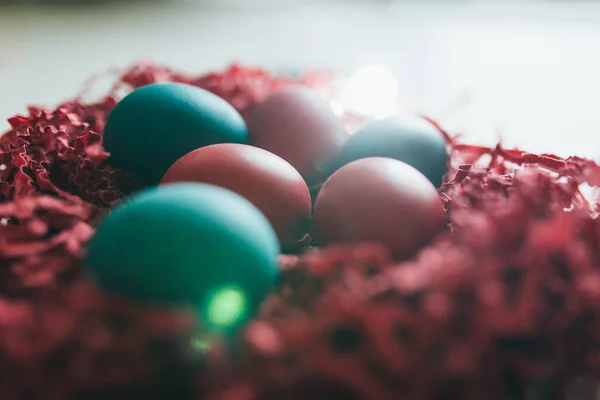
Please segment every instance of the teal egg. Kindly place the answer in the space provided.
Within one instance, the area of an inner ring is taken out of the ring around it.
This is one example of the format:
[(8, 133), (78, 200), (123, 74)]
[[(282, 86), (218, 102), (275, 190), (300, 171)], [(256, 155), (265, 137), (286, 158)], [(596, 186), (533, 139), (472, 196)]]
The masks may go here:
[(176, 183), (145, 190), (113, 209), (100, 223), (89, 244), (85, 262), (100, 286), (106, 291), (135, 301), (165, 305), (194, 304), (208, 325), (223, 327), (233, 326), (251, 315), (272, 289), (278, 278), (277, 257), (279, 253), (278, 239), (268, 220), (247, 200), (233, 192), (216, 186), (198, 183)]
[(104, 131), (103, 144), (110, 157), (107, 162), (113, 166), (130, 172), (145, 184), (157, 184), (170, 166), (179, 158), (195, 149), (209, 145), (221, 143), (247, 143), (247, 132), (245, 122), (238, 112), (226, 101), (210, 92), (190, 85), (175, 83), (159, 83), (142, 87), (134, 91), (121, 100), (110, 113)]
[(367, 123), (349, 138), (335, 159), (331, 173), (356, 160), (373, 157), (379, 157), (392, 158), (403, 162), (415, 168), (429, 179), (435, 187), (440, 187), (444, 176), (448, 170), (447, 164), (449, 158), (444, 137), (436, 127), (424, 118), (410, 115), (400, 115)]

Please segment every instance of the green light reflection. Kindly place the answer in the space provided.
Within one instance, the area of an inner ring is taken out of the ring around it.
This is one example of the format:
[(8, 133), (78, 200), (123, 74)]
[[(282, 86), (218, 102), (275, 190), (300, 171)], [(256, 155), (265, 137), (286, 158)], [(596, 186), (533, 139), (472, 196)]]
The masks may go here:
[(247, 300), (245, 294), (239, 289), (235, 287), (226, 287), (215, 291), (209, 302), (207, 309), (207, 322), (211, 325), (221, 327), (227, 327), (233, 325), (238, 322), (245, 313), (247, 305)]
[(212, 348), (212, 342), (208, 339), (201, 337), (192, 337), (190, 341), (190, 345), (194, 351), (204, 353), (208, 351)]

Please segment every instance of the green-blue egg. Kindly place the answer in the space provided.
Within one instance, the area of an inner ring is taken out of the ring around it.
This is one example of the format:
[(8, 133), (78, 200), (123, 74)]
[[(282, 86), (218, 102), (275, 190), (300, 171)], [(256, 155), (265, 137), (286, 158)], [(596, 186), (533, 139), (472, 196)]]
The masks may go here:
[(247, 132), (245, 122), (238, 112), (226, 101), (210, 92), (190, 85), (177, 83), (159, 83), (142, 87), (129, 94), (119, 102), (110, 114), (104, 131), (103, 144), (110, 156), (108, 163), (113, 166), (130, 172), (145, 184), (157, 184), (172, 163), (192, 150), (212, 144), (225, 143), (247, 143)]
[(196, 306), (207, 325), (224, 329), (235, 326), (250, 317), (274, 286), (278, 278), (277, 258), (279, 251), (279, 241), (269, 222), (256, 207), (247, 200), (233, 192), (216, 186), (198, 183), (178, 183), (165, 185), (143, 191), (116, 207), (103, 218), (89, 244), (85, 263), (101, 288), (110, 293), (139, 302), (164, 305), (192, 304)]
[(445, 138), (435, 126), (423, 118), (410, 115), (401, 115), (367, 123), (349, 138), (333, 162), (329, 173), (332, 173), (348, 163), (360, 159), (374, 157), (381, 157), (392, 158), (403, 162), (415, 168), (428, 178), (436, 187), (440, 187), (443, 177), (447, 172), (448, 155)]

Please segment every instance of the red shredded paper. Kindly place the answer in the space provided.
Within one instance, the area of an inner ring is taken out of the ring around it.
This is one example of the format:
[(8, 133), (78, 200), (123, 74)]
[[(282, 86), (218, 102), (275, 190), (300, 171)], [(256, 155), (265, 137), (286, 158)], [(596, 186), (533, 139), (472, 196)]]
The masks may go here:
[(84, 273), (80, 260), (102, 212), (139, 187), (134, 178), (103, 163), (107, 156), (100, 144), (106, 117), (119, 98), (117, 93), (158, 81), (178, 81), (200, 86), (226, 99), (245, 116), (269, 94), (291, 83), (321, 85), (322, 74), (309, 74), (296, 80), (274, 76), (263, 70), (234, 66), (222, 72), (195, 77), (150, 64), (139, 64), (122, 73), (110, 95), (91, 105), (74, 99), (52, 110), (30, 108), (29, 115), (9, 118), (12, 129), (0, 139), (0, 305), (0, 399), (211, 399), (215, 400), (320, 399), (426, 400), (457, 399), (593, 399), (593, 383), (600, 375), (600, 239), (599, 204), (579, 193), (582, 186), (600, 184), (600, 167), (588, 160), (461, 144), (444, 132), (452, 149), (451, 169), (441, 194), (448, 207), (451, 231), (441, 236), (413, 260), (393, 265), (382, 247), (367, 244), (314, 250), (299, 257), (281, 257), (282, 283), (247, 329), (234, 339), (204, 336), (191, 311), (141, 308), (101, 293)]

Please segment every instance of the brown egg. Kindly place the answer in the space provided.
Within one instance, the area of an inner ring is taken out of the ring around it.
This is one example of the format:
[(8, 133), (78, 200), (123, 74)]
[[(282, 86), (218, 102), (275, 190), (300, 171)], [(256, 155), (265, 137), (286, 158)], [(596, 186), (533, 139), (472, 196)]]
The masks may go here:
[(333, 157), (343, 145), (348, 137), (341, 119), (334, 114), (329, 104), (316, 92), (308, 88), (297, 86), (290, 86), (270, 96), (254, 110), (248, 121), (249, 144), (262, 148), (280, 156), (297, 169), (309, 185), (316, 184), (319, 180), (321, 173), (331, 161)]
[(334, 173), (324, 184), (316, 200), (313, 220), (315, 237), (321, 245), (339, 242), (377, 242), (386, 246), (394, 258), (400, 260), (411, 257), (421, 248), (429, 243), (445, 226), (446, 218), (444, 209), (437, 190), (427, 178), (414, 168), (400, 161), (387, 158), (365, 158), (347, 164)]
[(212, 184), (229, 189), (248, 199), (267, 217), (277, 234), (284, 250), (292, 250), (308, 231), (310, 222), (311, 202), (308, 188), (302, 177), (291, 165), (281, 158), (265, 150), (246, 145), (229, 143), (213, 145), (201, 148), (187, 154), (174, 163), (163, 177), (161, 183), (184, 182), (199, 182)]

